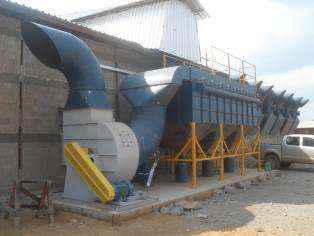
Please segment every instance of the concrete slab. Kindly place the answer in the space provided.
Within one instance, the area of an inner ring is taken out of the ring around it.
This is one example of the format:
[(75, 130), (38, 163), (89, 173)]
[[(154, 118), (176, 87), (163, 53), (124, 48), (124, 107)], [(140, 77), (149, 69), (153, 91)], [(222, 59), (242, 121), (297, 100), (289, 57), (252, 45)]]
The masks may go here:
[(64, 198), (59, 194), (53, 196), (53, 201), (56, 208), (72, 212), (112, 222), (114, 224), (120, 225), (124, 221), (146, 214), (156, 211), (162, 207), (181, 200), (201, 200), (210, 197), (216, 189), (220, 189), (227, 185), (234, 185), (243, 181), (256, 179), (261, 176), (265, 176), (265, 172), (257, 172), (257, 170), (248, 169), (246, 176), (241, 176), (238, 172), (232, 173), (225, 173), (225, 181), (219, 181), (217, 176), (213, 177), (198, 177), (197, 182), (198, 183), (197, 188), (191, 188), (191, 182), (181, 183), (172, 182), (170, 178), (164, 179), (159, 179), (150, 190), (149, 192), (136, 191), (139, 197), (134, 199), (128, 204), (103, 204), (99, 202), (83, 202)]

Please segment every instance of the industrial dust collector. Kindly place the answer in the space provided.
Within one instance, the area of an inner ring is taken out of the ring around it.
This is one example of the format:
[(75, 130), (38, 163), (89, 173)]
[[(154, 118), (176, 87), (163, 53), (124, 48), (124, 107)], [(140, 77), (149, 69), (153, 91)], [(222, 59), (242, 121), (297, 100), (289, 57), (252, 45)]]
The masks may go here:
[[(42, 63), (63, 73), (69, 84), (69, 95), (63, 113), (63, 145), (74, 141), (87, 148), (93, 153), (93, 160), (96, 165), (108, 178), (112, 182), (123, 180), (131, 180), (139, 167), (148, 165), (149, 159), (159, 149), (170, 149), (176, 151), (182, 147), (190, 135), (190, 123), (194, 121), (197, 125), (197, 136), (204, 149), (209, 149), (218, 136), (218, 130), (219, 124), (224, 124), (224, 136), (228, 144), (231, 148), (239, 133), (239, 126), (244, 124), (246, 134), (253, 134), (261, 121), (262, 131), (266, 134), (288, 133), (294, 130), (298, 123), (298, 108), (305, 105), (309, 101), (302, 98), (295, 98), (284, 91), (277, 93), (273, 91), (271, 87), (262, 87), (260, 83), (256, 85), (239, 78), (230, 78), (227, 74), (219, 72), (212, 72), (207, 68), (200, 68), (185, 65), (153, 70), (126, 76), (122, 81), (120, 87), (120, 92), (129, 102), (133, 109), (132, 119), (130, 127), (123, 123), (114, 121), (111, 105), (108, 101), (108, 96), (100, 66), (95, 56), (85, 43), (72, 34), (31, 22), (22, 22), (22, 32), (23, 38), (30, 50)], [(65, 195), (71, 198), (86, 200), (93, 197), (88, 195), (88, 190), (68, 164), (65, 185)]]
[[(138, 123), (146, 123), (146, 128), (143, 129), (141, 135), (137, 137), (139, 144), (147, 147), (146, 152), (140, 154), (140, 164), (144, 164), (149, 156), (158, 148), (159, 144), (164, 148), (176, 150), (182, 147), (187, 140), (190, 134), (190, 122), (197, 122), (197, 135), (203, 146), (209, 147), (218, 136), (218, 125), (222, 123), (225, 127), (224, 134), (230, 145), (236, 139), (239, 125), (245, 125), (248, 132), (257, 126), (261, 115), (261, 106), (260, 101), (255, 92), (255, 86), (239, 80), (240, 79), (229, 79), (226, 74), (220, 73), (213, 75), (210, 71), (184, 65), (180, 66), (167, 68), (131, 75), (127, 79), (122, 82), (120, 91), (126, 97), (133, 107), (134, 115), (131, 125), (133, 130), (138, 129)], [(154, 140), (155, 146), (151, 146), (151, 140)]]
[(260, 99), (262, 103), (262, 112), (263, 116), (260, 123), (261, 129), (261, 134), (264, 136), (276, 136), (289, 134), (294, 132), (297, 127), (299, 123), (299, 118), (298, 120), (299, 113), (298, 109), (304, 106), (310, 100), (299, 97), (294, 97), (294, 93), (288, 93), (284, 90), (285, 91), (274, 91), (272, 86), (261, 86), (261, 82), (257, 88)]

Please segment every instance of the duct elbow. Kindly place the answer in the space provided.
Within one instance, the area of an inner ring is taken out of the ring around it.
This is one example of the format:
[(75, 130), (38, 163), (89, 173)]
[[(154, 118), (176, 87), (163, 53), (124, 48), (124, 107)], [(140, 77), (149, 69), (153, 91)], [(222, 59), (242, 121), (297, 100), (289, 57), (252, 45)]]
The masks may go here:
[(87, 108), (101, 108), (105, 109), (110, 108), (105, 91), (105, 83), (102, 76), (102, 72), (96, 57), (86, 44), (81, 40), (75, 36), (69, 33), (31, 22), (22, 22), (21, 29), (23, 38), (25, 42), (34, 55), (44, 64), (49, 67), (60, 70), (65, 76), (69, 85), (69, 96), (65, 107), (66, 109)]

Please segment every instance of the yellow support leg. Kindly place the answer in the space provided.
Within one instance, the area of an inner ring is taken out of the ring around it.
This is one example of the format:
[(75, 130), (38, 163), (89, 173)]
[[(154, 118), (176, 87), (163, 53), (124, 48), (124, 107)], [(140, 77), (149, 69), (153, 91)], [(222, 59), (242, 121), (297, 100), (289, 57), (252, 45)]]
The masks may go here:
[(241, 146), (242, 155), (241, 158), (241, 175), (244, 176), (246, 175), (246, 163), (245, 146), (244, 129), (243, 125), (240, 125), (240, 130)]
[(219, 137), (220, 151), (221, 158), (220, 159), (220, 165), (219, 180), (222, 181), (224, 180), (224, 147), (223, 142), (224, 144), (224, 139), (223, 124), (219, 124), (219, 129), (220, 133)]
[(197, 179), (196, 181), (197, 175), (197, 169), (196, 152), (196, 131), (195, 122), (192, 122), (191, 125), (191, 130), (192, 140), (191, 144), (192, 160), (192, 188), (196, 188), (197, 184)]
[(257, 145), (256, 143), (257, 147), (257, 158), (258, 164), (257, 168), (259, 172), (262, 171), (261, 164), (261, 144), (260, 140), (261, 140), (260, 132), (260, 128), (258, 125), (257, 130), (257, 141), (256, 139)]

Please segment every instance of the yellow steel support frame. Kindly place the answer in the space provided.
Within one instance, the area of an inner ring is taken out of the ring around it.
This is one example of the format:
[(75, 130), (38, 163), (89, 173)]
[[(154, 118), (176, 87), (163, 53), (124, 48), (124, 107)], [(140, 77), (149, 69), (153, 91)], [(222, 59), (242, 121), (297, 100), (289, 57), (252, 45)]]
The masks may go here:
[(65, 156), (76, 172), (80, 175), (82, 179), (87, 185), (97, 196), (102, 202), (107, 202), (113, 200), (115, 196), (115, 191), (113, 187), (106, 177), (102, 173), (92, 161), (88, 155), (88, 150), (81, 148), (79, 144), (75, 142), (72, 142), (67, 144), (64, 150)]
[(246, 162), (248, 155), (255, 155), (258, 162), (258, 171), (261, 171), (260, 148), (260, 144), (261, 138), (260, 133), (260, 129), (258, 126), (255, 137), (251, 145), (248, 144), (245, 137), (244, 126), (240, 124), (240, 133), (238, 138), (235, 142), (235, 145), (233, 149), (229, 148), (225, 140), (224, 133), (224, 124), (219, 124), (219, 136), (212, 146), (210, 147), (208, 151), (204, 152), (197, 138), (196, 130), (196, 126), (195, 122), (191, 122), (191, 136), (182, 148), (176, 155), (172, 157), (166, 156), (161, 156), (161, 161), (171, 161), (171, 171), (173, 178), (175, 175), (175, 164), (178, 162), (190, 162), (192, 166), (192, 188), (195, 188), (197, 185), (197, 163), (203, 161), (211, 160), (215, 160), (218, 162), (219, 170), (219, 180), (224, 180), (224, 159), (228, 157), (231, 158), (240, 158), (241, 162), (241, 175), (246, 175)]

